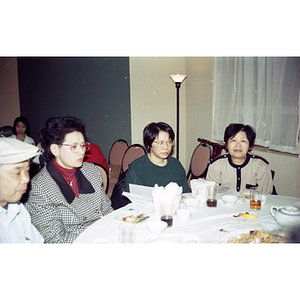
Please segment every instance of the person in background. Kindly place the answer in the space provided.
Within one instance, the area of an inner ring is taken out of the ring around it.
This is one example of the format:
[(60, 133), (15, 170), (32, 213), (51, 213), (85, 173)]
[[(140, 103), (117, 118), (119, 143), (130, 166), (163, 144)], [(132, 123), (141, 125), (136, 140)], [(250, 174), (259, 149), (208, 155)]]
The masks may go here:
[(23, 142), (33, 145), (35, 145), (35, 141), (30, 137), (30, 128), (29, 123), (26, 117), (20, 116), (14, 120), (13, 129), (13, 135), (10, 136), (10, 138), (14, 138)]
[(44, 150), (44, 155), (45, 165), (42, 169), (32, 180), (28, 200), (25, 205), (31, 217), (32, 222), (45, 239), (45, 243), (72, 243), (85, 229), (103, 216), (113, 211), (109, 197), (106, 194), (102, 186), (102, 178), (100, 172), (95, 165), (84, 161), (84, 156), (89, 147), (89, 143), (85, 142), (86, 138), (85, 133), (85, 126), (82, 120), (74, 117), (53, 117), (48, 120), (40, 133), (40, 141)]
[(38, 148), (34, 146), (15, 140), (7, 138), (1, 138), (0, 141), (0, 243), (43, 243), (44, 239), (31, 222), (30, 216), (23, 204), (19, 202), (22, 196), (26, 192), (29, 179), (29, 160), (38, 154)]
[(85, 152), (84, 161), (89, 162), (103, 166), (106, 170), (108, 174), (109, 172), (109, 170), (106, 159), (99, 146), (93, 143), (90, 143), (90, 145), (89, 149)]
[(126, 190), (129, 191), (129, 183), (153, 187), (156, 183), (159, 186), (165, 186), (172, 182), (176, 183), (183, 188), (184, 193), (191, 192), (187, 181), (185, 169), (178, 160), (170, 156), (174, 142), (175, 135), (171, 126), (163, 122), (153, 123), (148, 124), (144, 129), (143, 134), (143, 141), (148, 153), (132, 162), (129, 166), (126, 172)]
[(227, 154), (218, 156), (210, 162), (206, 178), (207, 180), (214, 181), (219, 185), (220, 185), (230, 182), (235, 187), (237, 191), (242, 191), (251, 187), (259, 187), (264, 194), (271, 194), (273, 188), (272, 175), (268, 161), (261, 157), (256, 155), (253, 155), (249, 153), (253, 148), (256, 136), (255, 130), (251, 126), (237, 123), (232, 123), (225, 129), (224, 136), (224, 142), (226, 145)]

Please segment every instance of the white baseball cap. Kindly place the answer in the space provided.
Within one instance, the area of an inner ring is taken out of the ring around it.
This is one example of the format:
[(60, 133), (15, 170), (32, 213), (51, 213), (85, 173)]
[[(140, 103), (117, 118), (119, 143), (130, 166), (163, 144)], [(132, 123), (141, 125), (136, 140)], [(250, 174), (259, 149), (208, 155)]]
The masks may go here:
[(0, 137), (0, 164), (11, 164), (21, 162), (29, 159), (37, 155), (41, 154), (38, 147), (29, 144), (15, 139), (2, 137), (1, 139)]

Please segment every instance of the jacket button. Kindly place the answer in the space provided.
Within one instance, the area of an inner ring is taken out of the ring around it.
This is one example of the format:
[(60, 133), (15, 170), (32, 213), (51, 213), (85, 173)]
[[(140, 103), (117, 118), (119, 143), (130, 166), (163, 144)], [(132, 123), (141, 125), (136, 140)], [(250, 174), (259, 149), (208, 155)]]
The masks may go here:
[(96, 211), (96, 213), (99, 213), (100, 212), (98, 208)]

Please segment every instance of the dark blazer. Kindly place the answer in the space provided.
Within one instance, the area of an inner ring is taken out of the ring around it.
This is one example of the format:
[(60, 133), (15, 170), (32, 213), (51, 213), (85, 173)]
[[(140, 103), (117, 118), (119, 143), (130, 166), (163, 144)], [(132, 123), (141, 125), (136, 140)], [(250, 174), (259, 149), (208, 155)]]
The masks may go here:
[(28, 200), (25, 204), (25, 206), (29, 213), (33, 224), (44, 238), (45, 243), (71, 243), (90, 225), (113, 210), (111, 206), (111, 201), (103, 189), (101, 175), (98, 169), (91, 163), (84, 162), (82, 167), (76, 170), (76, 174), (79, 190), (79, 198), (75, 197), (74, 193), (58, 171), (51, 163), (47, 164), (32, 180)]

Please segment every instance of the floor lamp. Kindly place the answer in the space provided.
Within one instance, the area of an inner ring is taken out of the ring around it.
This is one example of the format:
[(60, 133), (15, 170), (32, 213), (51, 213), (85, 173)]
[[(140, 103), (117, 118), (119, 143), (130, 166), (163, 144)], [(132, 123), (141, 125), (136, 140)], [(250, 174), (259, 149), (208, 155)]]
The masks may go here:
[(175, 86), (177, 89), (177, 125), (177, 131), (176, 138), (177, 136), (176, 149), (176, 157), (179, 161), (179, 89), (181, 85), (181, 84), (185, 79), (187, 76), (188, 75), (183, 75), (178, 74), (174, 75), (170, 75), (171, 78), (175, 84)]

